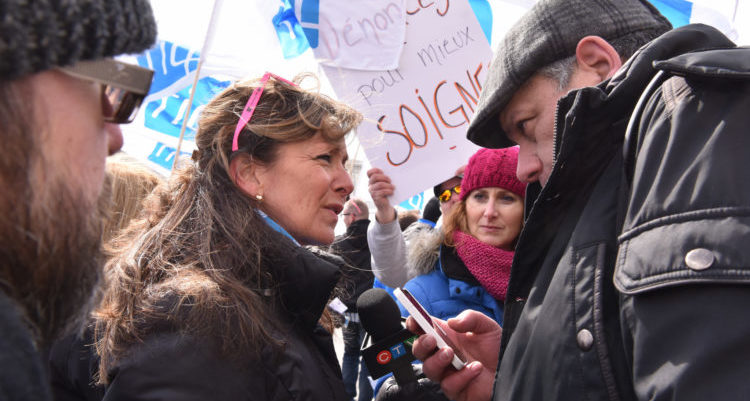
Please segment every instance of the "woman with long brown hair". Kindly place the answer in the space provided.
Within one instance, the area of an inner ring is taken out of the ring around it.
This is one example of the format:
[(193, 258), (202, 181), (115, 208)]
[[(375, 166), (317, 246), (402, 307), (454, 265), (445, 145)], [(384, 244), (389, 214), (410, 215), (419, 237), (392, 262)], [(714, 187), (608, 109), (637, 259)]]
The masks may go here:
[(218, 95), (201, 112), (193, 160), (166, 185), (154, 191), (145, 219), (129, 227), (128, 233), (119, 239), (119, 251), (106, 267), (107, 285), (96, 319), (97, 349), (101, 357), (99, 380), (107, 385), (106, 400), (134, 399), (291, 400), (347, 400), (324, 309), (340, 273), (336, 266), (307, 251), (302, 245), (329, 244), (334, 240), (334, 227), (353, 184), (344, 166), (348, 157), (343, 137), (361, 122), (361, 114), (325, 96), (299, 87), (303, 77), (291, 82), (269, 73), (259, 80), (235, 84)]

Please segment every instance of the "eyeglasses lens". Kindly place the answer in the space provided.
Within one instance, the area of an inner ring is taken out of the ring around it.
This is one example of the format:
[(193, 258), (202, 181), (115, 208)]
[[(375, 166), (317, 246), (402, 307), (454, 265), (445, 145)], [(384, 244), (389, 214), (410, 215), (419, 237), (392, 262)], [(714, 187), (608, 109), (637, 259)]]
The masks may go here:
[(102, 84), (101, 99), (102, 114), (106, 122), (121, 124), (132, 122), (144, 98), (149, 92), (154, 72), (149, 69), (111, 59), (101, 59), (97, 60), (81, 61), (72, 66), (61, 67), (60, 71), (77, 78)]
[(457, 186), (451, 189), (446, 189), (439, 197), (439, 201), (443, 203), (450, 201), (452, 197), (453, 193), (458, 194), (460, 194), (461, 190), (461, 186)]
[(133, 93), (127, 90), (110, 85), (103, 85), (102, 113), (106, 121), (114, 123), (121, 124), (132, 122), (136, 115), (144, 96)]

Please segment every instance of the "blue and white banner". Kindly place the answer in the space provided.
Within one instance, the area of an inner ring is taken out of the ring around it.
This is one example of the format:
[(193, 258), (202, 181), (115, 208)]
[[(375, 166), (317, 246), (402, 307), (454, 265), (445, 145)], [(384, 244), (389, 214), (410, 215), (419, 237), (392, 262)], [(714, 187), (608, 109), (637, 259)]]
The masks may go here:
[[(128, 60), (156, 70), (153, 87), (134, 123), (123, 126), (126, 152), (148, 163), (163, 174), (169, 174), (179, 146), (181, 155), (189, 155), (194, 148), (193, 139), (200, 110), (217, 93), (237, 79), (257, 77), (268, 71), (290, 78), (301, 72), (313, 72), (321, 76), (322, 91), (330, 95), (334, 93), (313, 51), (326, 46), (331, 47), (336, 37), (341, 48), (342, 44), (371, 40), (367, 61), (356, 52), (344, 57), (371, 66), (385, 66), (402, 56), (401, 44), (382, 51), (371, 43), (385, 42), (384, 29), (394, 30), (393, 38), (399, 37), (401, 28), (395, 9), (402, 6), (405, 14), (429, 3), (435, 11), (460, 1), (436, 0), (429, 2), (414, 0), (365, 1), (353, 2), (346, 0), (217, 0), (213, 1), (151, 0), (158, 24), (159, 41), (153, 49)], [(734, 0), (650, 0), (676, 27), (697, 21), (713, 25), (741, 44), (750, 45), (750, 2)], [(507, 30), (536, 1), (532, 0), (465, 0), (469, 3), (484, 35), (494, 48)], [(365, 171), (370, 167), (357, 140), (351, 140), (350, 157), (359, 160), (361, 172), (355, 196), (368, 199)], [(336, 34), (322, 32), (333, 27), (327, 10), (338, 11)], [(351, 11), (352, 4), (361, 4), (369, 7)], [(411, 188), (413, 194), (424, 188)], [(190, 98), (195, 83), (195, 91), (192, 102)], [(415, 198), (409, 204), (420, 204)], [(200, 76), (196, 79), (201, 59)], [(184, 124), (182, 143), (179, 139)]]
[(405, 200), (398, 205), (399, 209), (410, 210), (422, 210), (426, 204), (426, 200), (427, 192), (426, 191), (417, 194)]
[[(255, 2), (240, 0), (192, 1), (188, 4), (178, 0), (151, 0), (158, 24), (159, 40), (153, 48), (136, 56), (127, 56), (122, 58), (155, 71), (152, 87), (135, 121), (122, 127), (125, 137), (124, 152), (146, 162), (151, 168), (167, 176), (172, 169), (179, 148), (180, 157), (189, 156), (195, 148), (194, 139), (200, 111), (212, 98), (236, 80), (259, 77), (267, 70), (290, 78), (302, 71), (319, 72), (318, 65), (309, 49), (307, 40), (288, 0)], [(323, 91), (332, 92), (325, 81)]]

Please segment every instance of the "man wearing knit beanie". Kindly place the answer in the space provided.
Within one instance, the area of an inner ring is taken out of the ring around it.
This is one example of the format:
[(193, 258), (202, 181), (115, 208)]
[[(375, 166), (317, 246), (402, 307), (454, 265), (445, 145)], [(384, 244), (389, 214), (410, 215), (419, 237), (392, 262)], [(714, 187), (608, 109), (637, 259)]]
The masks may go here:
[(750, 320), (745, 319), (750, 271), (750, 171), (740, 168), (750, 156), (750, 49), (737, 47), (716, 29), (703, 25), (690, 25), (672, 30), (664, 17), (646, 0), (540, 0), (506, 35), (496, 52), (467, 136), (480, 146), (500, 148), (519, 145), (518, 179), (528, 183), (525, 225), (517, 243), (507, 294), (502, 329), (479, 314), (466, 312), (445, 326), (447, 331), (470, 332), (471, 336), (452, 335), (470, 363), (460, 371), (450, 370), (451, 351), (434, 352), (435, 341), (423, 336), (413, 346), (414, 355), (424, 362), (424, 371), (432, 380), (439, 380), (447, 397), (456, 400), (707, 400), (745, 400), (750, 396)]
[(122, 147), (122, 135), (117, 124), (129, 122), (149, 89), (152, 71), (110, 59), (120, 54), (141, 52), (153, 45), (156, 35), (155, 23), (148, 0), (88, 0), (46, 1), (0, 0), (0, 136), (3, 142), (0, 164), (0, 353), (0, 396), (3, 400), (45, 400), (51, 398), (45, 366), (39, 354), (57, 337), (83, 319), (94, 300), (92, 296), (102, 268), (100, 246), (102, 221), (100, 201), (108, 200), (102, 193), (105, 157)]

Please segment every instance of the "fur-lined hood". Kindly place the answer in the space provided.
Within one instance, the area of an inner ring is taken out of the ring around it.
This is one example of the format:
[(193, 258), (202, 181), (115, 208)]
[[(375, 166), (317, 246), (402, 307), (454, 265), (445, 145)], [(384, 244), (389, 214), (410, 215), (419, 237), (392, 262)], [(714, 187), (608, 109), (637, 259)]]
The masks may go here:
[(445, 238), (441, 229), (434, 229), (424, 224), (417, 223), (409, 226), (403, 233), (406, 244), (407, 274), (407, 281), (417, 276), (427, 274), (434, 270), (437, 261), (439, 257), (440, 246)]

